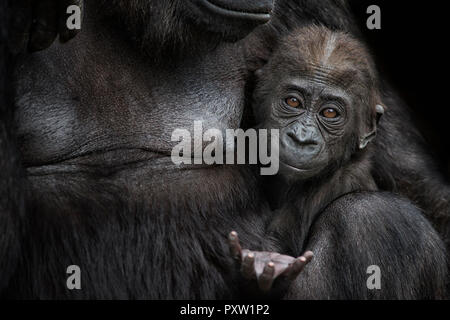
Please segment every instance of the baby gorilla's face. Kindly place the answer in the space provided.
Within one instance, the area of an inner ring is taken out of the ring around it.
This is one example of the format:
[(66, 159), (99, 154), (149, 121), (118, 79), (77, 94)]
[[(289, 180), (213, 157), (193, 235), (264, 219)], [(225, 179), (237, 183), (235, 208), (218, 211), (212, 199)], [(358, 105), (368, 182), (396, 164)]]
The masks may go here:
[(361, 43), (344, 33), (337, 33), (322, 27), (314, 26), (297, 30), (283, 40), (268, 62), (257, 74), (258, 80), (255, 93), (254, 113), (260, 128), (280, 129), (280, 173), (296, 179), (307, 179), (320, 174), (327, 174), (347, 163), (358, 149), (363, 149), (375, 135), (376, 129), (377, 110), (376, 106), (379, 102), (376, 77), (370, 57)]
[(261, 127), (280, 129), (280, 174), (295, 175), (296, 179), (307, 179), (320, 173), (326, 169), (339, 164), (349, 158), (357, 144), (358, 128), (355, 124), (356, 118), (351, 95), (346, 91), (317, 77), (291, 78), (280, 81), (269, 105), (265, 106), (271, 109)]

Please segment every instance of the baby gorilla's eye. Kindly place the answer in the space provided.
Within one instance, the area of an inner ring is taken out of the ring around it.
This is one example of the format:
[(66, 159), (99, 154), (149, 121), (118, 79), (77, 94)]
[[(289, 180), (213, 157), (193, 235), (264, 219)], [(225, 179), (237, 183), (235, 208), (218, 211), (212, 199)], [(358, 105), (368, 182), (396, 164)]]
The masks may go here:
[(288, 97), (285, 101), (287, 104), (288, 105), (293, 108), (297, 108), (301, 106), (300, 100), (294, 97)]
[(334, 119), (338, 117), (339, 115), (339, 113), (336, 109), (332, 108), (325, 108), (321, 113), (322, 116), (329, 119)]

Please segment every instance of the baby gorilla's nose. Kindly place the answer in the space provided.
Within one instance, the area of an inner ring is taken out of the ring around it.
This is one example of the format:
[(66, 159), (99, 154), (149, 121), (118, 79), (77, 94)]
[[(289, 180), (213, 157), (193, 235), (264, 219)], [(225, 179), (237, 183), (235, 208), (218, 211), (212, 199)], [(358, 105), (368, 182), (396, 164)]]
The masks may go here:
[(282, 139), (285, 140), (281, 143), (286, 146), (293, 152), (296, 154), (296, 157), (314, 157), (318, 153), (319, 153), (321, 148), (320, 144), (320, 140), (318, 139), (314, 129), (312, 128), (298, 128), (298, 127), (287, 131)]
[(318, 145), (318, 142), (313, 139), (309, 137), (299, 135), (293, 132), (288, 132), (287, 135), (289, 137), (297, 144), (300, 146), (309, 146)]

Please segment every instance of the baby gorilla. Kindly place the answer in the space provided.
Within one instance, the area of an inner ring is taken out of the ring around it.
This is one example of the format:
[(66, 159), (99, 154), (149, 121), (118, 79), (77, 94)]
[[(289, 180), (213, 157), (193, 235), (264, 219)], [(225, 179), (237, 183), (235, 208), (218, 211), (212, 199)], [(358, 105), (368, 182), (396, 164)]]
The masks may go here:
[[(434, 298), (442, 296), (446, 273), (444, 248), (438, 236), (414, 205), (391, 194), (379, 192), (371, 174), (371, 140), (375, 138), (377, 124), (385, 110), (381, 104), (375, 69), (368, 53), (362, 44), (346, 34), (334, 32), (321, 27), (308, 27), (294, 32), (282, 41), (265, 66), (258, 71), (253, 106), (253, 111), (259, 128), (279, 129), (280, 173), (267, 181), (267, 193), (275, 213), (268, 230), (268, 238), (273, 239), (273, 247), (266, 252), (242, 250), (236, 231), (230, 234), (231, 253), (240, 265), (242, 274), (263, 292), (272, 294), (276, 287), (284, 292), (290, 287), (287, 298)], [(392, 281), (391, 286), (372, 292), (366, 288), (367, 268), (372, 264), (380, 267), (383, 273), (383, 281)], [(326, 282), (334, 282), (342, 290), (333, 293)], [(411, 259), (421, 258), (423, 265), (411, 266)], [(429, 283), (419, 283), (413, 279), (430, 279)], [(429, 261), (423, 260), (422, 255), (430, 255)], [(312, 260), (300, 277), (300, 271)]]

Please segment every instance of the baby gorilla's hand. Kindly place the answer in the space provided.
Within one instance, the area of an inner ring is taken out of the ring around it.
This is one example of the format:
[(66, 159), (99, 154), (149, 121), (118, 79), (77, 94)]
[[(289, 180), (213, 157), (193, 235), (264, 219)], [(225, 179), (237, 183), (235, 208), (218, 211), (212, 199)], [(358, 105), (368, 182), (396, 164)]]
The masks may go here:
[(301, 256), (297, 258), (273, 252), (269, 252), (253, 251), (241, 248), (237, 232), (234, 231), (229, 234), (229, 244), (232, 257), (240, 264), (241, 272), (244, 277), (249, 280), (256, 281), (258, 287), (261, 292), (268, 295), (274, 286), (278, 287), (287, 288), (297, 277), (306, 265), (312, 260), (313, 254), (311, 251), (307, 251)]

